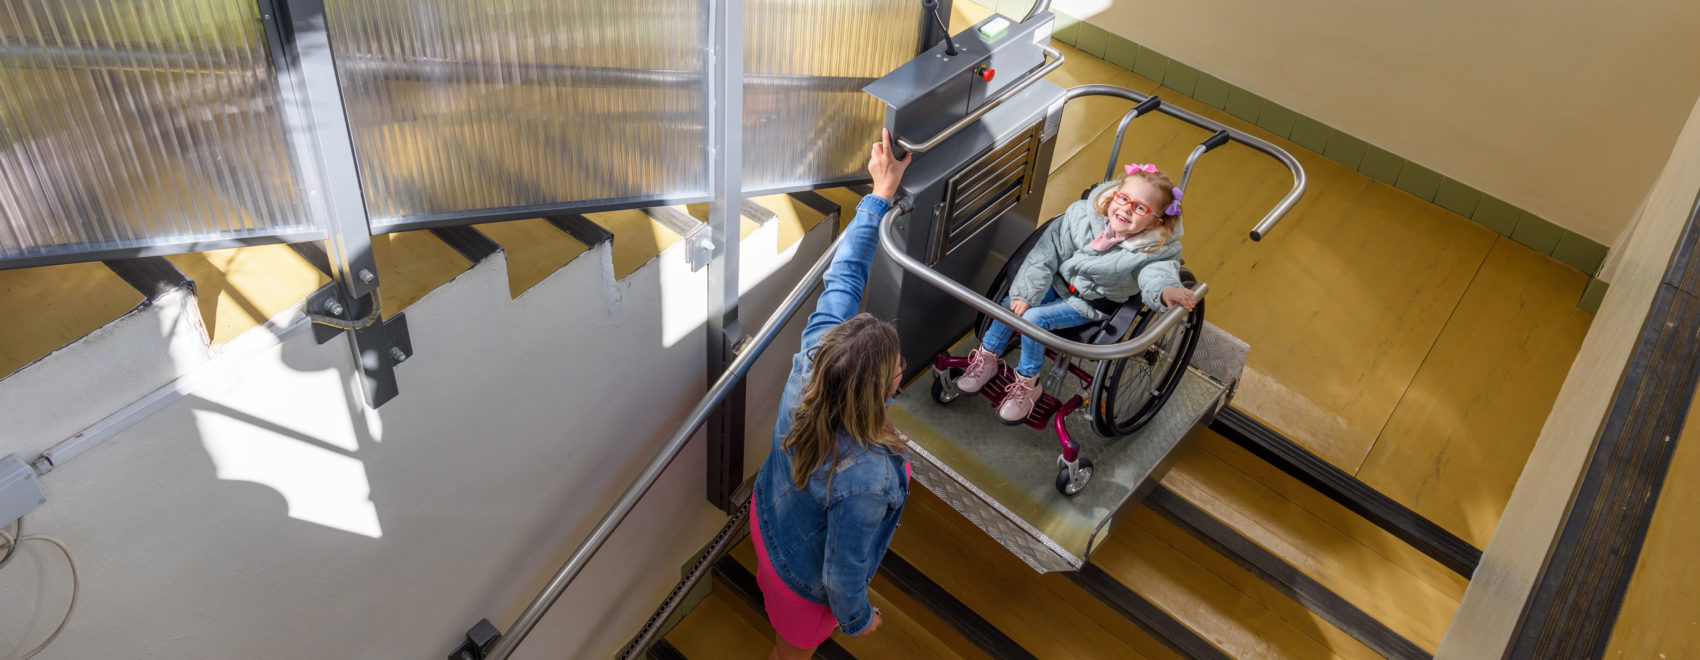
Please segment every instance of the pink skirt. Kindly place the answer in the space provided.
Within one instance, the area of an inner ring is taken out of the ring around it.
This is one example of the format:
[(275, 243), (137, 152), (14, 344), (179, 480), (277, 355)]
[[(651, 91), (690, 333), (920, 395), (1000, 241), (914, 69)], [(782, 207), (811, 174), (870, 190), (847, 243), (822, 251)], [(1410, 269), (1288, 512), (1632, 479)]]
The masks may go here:
[[(755, 508), (752, 504), (750, 508), (750, 532), (759, 563), (757, 574), (758, 584), (763, 594), (765, 610), (777, 633), (792, 646), (802, 649), (813, 649), (828, 639), (837, 626), (836, 618), (829, 606), (812, 602), (793, 592), (777, 574), (771, 563), (762, 538)], [(906, 477), (913, 473), (907, 462), (905, 466)]]
[(777, 633), (792, 646), (803, 649), (813, 649), (829, 638), (836, 626), (836, 619), (829, 606), (812, 602), (790, 590), (777, 574), (771, 563), (762, 538), (754, 505), (750, 510), (750, 530), (758, 561), (757, 581), (763, 594), (765, 610)]

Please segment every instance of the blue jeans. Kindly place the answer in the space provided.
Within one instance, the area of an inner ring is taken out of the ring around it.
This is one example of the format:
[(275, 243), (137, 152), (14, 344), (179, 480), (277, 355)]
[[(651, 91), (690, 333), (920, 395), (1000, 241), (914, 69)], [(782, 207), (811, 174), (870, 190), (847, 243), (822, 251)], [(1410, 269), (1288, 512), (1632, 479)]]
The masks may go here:
[[(1021, 317), (1044, 330), (1055, 330), (1079, 326), (1092, 322), (1056, 296), (1055, 291), (1047, 291), (1042, 302), (1028, 309)], [(1031, 378), (1037, 375), (1043, 367), (1045, 348), (1037, 341), (1024, 335), (1021, 342), (1021, 359), (1015, 370), (1023, 378)], [(1008, 343), (1013, 333), (1012, 328), (994, 319), (985, 334), (981, 347), (995, 354), (1001, 354)], [(1006, 297), (1003, 304), (1007, 307), (1010, 303), (1011, 298)]]

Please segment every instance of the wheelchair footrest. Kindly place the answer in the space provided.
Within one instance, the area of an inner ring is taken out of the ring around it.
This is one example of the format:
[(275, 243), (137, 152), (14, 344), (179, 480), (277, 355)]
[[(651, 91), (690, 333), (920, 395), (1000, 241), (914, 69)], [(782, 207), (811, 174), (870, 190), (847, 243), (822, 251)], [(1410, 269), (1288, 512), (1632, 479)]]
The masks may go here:
[[(1020, 377), (1007, 364), (1002, 366), (998, 374), (980, 390), (981, 394), (991, 402), (994, 408), (1000, 407), (1008, 395), (1008, 388)], [(1049, 394), (1041, 393), (1031, 412), (1023, 423), (1029, 427), (1042, 430), (1048, 428), (1052, 415), (1061, 407), (1062, 402)]]

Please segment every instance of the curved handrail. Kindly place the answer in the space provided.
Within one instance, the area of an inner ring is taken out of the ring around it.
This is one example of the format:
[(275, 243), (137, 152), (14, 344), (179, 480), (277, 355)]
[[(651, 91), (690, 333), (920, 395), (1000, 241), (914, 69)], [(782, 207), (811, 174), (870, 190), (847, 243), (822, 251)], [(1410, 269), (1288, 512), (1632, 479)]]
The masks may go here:
[[(1213, 132), (1225, 130), (1230, 138), (1276, 159), (1289, 169), (1295, 180), (1289, 191), (1264, 218), (1257, 223), (1249, 234), (1253, 241), (1260, 241), (1296, 204), (1306, 189), (1307, 178), (1303, 168), (1293, 156), (1282, 149), (1259, 138), (1165, 102), (1155, 109), (1159, 111)], [(1065, 92), (1064, 103), (1085, 96), (1114, 96), (1130, 100), (1136, 103), (1143, 103), (1152, 96), (1119, 86), (1098, 84), (1077, 86)]]
[[(907, 254), (895, 235), (895, 220), (901, 209), (894, 205), (881, 220), (880, 239), (886, 254), (902, 268), (978, 311), (996, 319), (1045, 346), (1074, 356), (1099, 360), (1123, 358), (1145, 351), (1174, 328), (1189, 312), (1183, 308), (1174, 306), (1160, 314), (1156, 322), (1143, 332), (1127, 341), (1110, 344), (1087, 344), (1065, 339), (1037, 326), (1006, 308), (929, 267)], [(1209, 289), (1205, 283), (1197, 283), (1190, 289), (1201, 300)]]
[(978, 120), (992, 110), (1061, 66), (1065, 59), (1064, 55), (1057, 49), (1046, 46), (1042, 50), (1049, 60), (1045, 65), (1029, 73), (1018, 82), (1006, 88), (995, 97), (986, 101), (979, 107), (926, 141), (916, 144), (900, 137), (896, 139), (897, 145), (910, 152), (923, 154)]
[(541, 591), (517, 618), (507, 633), (501, 635), (486, 657), (490, 660), (506, 660), (603, 545), (695, 433), (706, 421), (711, 411), (722, 403), (732, 388), (748, 371), (754, 360), (762, 354), (778, 333), (795, 314), (808, 295), (821, 280), (834, 255), (848, 233), (841, 233), (732, 362), (662, 448), (574, 551)]

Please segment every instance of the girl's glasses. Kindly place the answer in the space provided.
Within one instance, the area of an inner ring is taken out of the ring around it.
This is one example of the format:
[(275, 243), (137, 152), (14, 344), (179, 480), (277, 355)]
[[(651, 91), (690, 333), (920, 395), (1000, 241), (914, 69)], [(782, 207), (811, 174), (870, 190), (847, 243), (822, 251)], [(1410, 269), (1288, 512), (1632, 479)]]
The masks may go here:
[(1122, 192), (1118, 191), (1113, 194), (1112, 200), (1118, 204), (1133, 204), (1132, 212), (1135, 217), (1143, 217), (1153, 213), (1153, 210), (1141, 203), (1135, 201), (1129, 196)]

